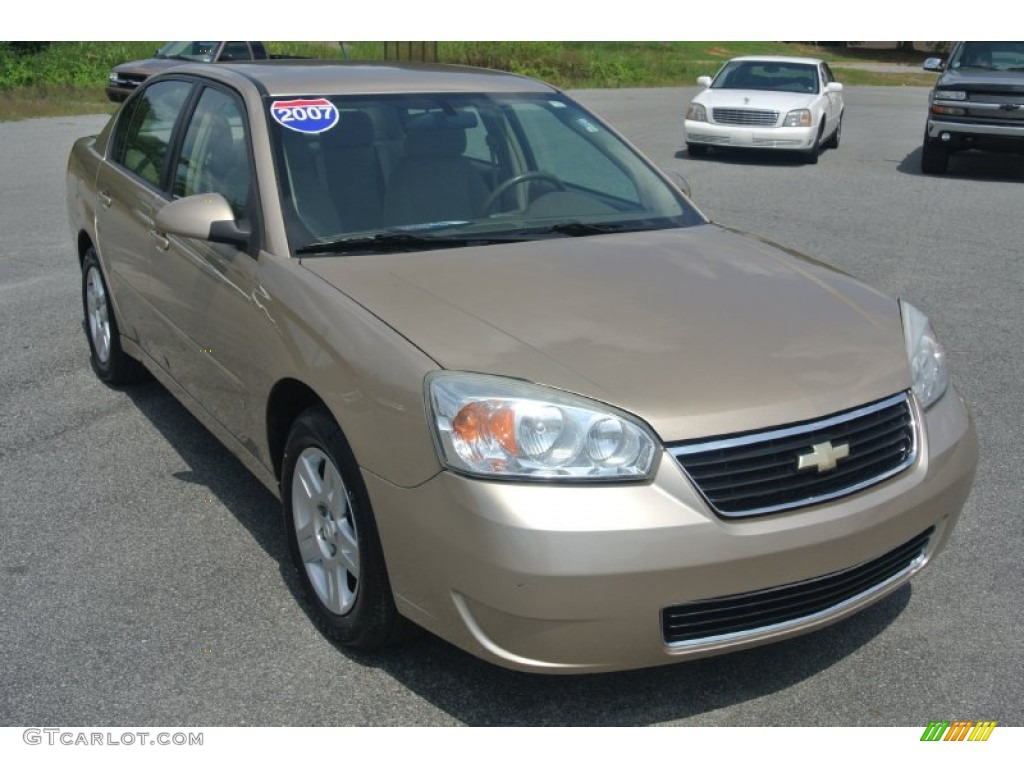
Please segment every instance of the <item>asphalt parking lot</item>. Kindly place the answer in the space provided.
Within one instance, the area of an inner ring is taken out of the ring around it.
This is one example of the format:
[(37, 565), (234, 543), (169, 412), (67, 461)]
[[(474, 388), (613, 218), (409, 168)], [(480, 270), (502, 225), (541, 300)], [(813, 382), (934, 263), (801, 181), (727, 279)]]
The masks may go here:
[(956, 156), (945, 178), (918, 173), (926, 88), (848, 88), (842, 144), (813, 166), (768, 153), (690, 158), (683, 149), (682, 116), (692, 88), (575, 92), (575, 97), (608, 119), (661, 167), (685, 175), (698, 205), (716, 222), (756, 233), (826, 261), (893, 295), (904, 296), (930, 315), (949, 355), (953, 378), (976, 418), (982, 451), (975, 487), (949, 549), (910, 584), (856, 617), (809, 636), (741, 653), (653, 670), (573, 678), (538, 677), (497, 669), (429, 636), (375, 656), (339, 650), (317, 632), (301, 608), (275, 500), (157, 383), (119, 392), (102, 385), (91, 372), (81, 321), (80, 284), (64, 205), (64, 168), (73, 139), (100, 130), (104, 117), (59, 118), (0, 124), (0, 548), (0, 726), (88, 725), (694, 725), (923, 726), (935, 719), (997, 720), (1002, 725), (1024, 726), (1024, 568), (1024, 450), (1018, 437), (1024, 420), (1024, 265), (1024, 157)]

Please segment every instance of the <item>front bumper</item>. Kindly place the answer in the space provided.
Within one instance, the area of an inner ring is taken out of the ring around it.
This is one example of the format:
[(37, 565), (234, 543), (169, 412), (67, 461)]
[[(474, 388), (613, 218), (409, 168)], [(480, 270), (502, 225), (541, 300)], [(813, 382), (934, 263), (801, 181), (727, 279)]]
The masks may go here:
[[(893, 591), (922, 567), (947, 543), (970, 489), (979, 453), (973, 426), (961, 399), (952, 389), (924, 415), (919, 459), (909, 470), (863, 492), (825, 504), (762, 517), (726, 521), (710, 512), (675, 461), (664, 453), (653, 482), (635, 485), (569, 486), (487, 482), (444, 472), (417, 488), (403, 489), (366, 474), (399, 611), (439, 636), (476, 655), (502, 666), (536, 672), (561, 673), (622, 670), (675, 662), (779, 640), (835, 622)], [(669, 644), (663, 632), (662, 611), (670, 606), (794, 584), (864, 564), (896, 548), (934, 526), (935, 532), (921, 557), (895, 579), (824, 614), (691, 643)]]
[(105, 92), (109, 100), (118, 103), (125, 101), (128, 96), (135, 90), (134, 86), (130, 87), (122, 85), (109, 85), (105, 87)]
[(1024, 152), (1024, 123), (1010, 124), (997, 124), (978, 122), (968, 122), (929, 116), (926, 127), (926, 134), (929, 139), (940, 141), (952, 150), (973, 148), (1004, 152)]
[(810, 149), (817, 137), (817, 127), (766, 127), (725, 125), (689, 120), (685, 120), (684, 125), (687, 144), (756, 149), (776, 149), (801, 150)]

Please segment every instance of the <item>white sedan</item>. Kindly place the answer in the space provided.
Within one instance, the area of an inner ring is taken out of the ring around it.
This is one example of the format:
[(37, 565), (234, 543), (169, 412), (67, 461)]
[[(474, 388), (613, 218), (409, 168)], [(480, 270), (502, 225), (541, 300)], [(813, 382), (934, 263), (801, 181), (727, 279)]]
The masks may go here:
[(700, 77), (697, 82), (705, 88), (688, 106), (685, 122), (686, 145), (691, 156), (705, 155), (709, 147), (789, 150), (802, 152), (808, 162), (816, 164), (821, 147), (836, 148), (839, 144), (844, 106), (842, 85), (836, 81), (827, 63), (819, 59), (775, 56), (748, 56), (735, 58), (727, 62), (714, 78)]

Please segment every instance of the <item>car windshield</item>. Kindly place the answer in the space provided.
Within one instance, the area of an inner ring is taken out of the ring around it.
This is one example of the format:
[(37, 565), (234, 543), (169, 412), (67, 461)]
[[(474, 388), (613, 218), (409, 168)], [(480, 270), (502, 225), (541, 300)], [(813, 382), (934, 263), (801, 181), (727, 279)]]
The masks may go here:
[(1024, 42), (1018, 41), (974, 41), (961, 44), (954, 53), (950, 61), (949, 69), (953, 70), (966, 69), (974, 69), (1016, 71), (1024, 71)]
[(157, 51), (156, 58), (178, 58), (192, 61), (209, 62), (213, 61), (219, 42), (203, 41), (173, 41), (167, 43)]
[(683, 195), (595, 117), (562, 94), (507, 94), (503, 93), (282, 98), (267, 100), (284, 215), (293, 254), (417, 249), (691, 226), (705, 221)]
[(712, 88), (775, 91), (801, 93), (818, 93), (818, 80), (817, 67), (813, 64), (765, 61), (729, 61), (717, 74), (711, 86)]

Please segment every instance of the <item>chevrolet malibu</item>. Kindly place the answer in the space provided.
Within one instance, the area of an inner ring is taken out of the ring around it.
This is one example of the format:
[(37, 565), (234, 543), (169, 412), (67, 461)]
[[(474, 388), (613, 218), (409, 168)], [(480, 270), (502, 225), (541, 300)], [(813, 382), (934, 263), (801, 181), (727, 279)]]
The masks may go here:
[(684, 125), (688, 152), (693, 156), (704, 156), (710, 147), (792, 150), (801, 153), (808, 163), (817, 163), (822, 148), (838, 148), (841, 136), (844, 105), (842, 84), (837, 82), (828, 64), (820, 59), (772, 56), (734, 58), (722, 66), (713, 79), (706, 76), (698, 78), (698, 84), (705, 88), (688, 106)]
[(155, 76), (132, 94), (100, 134), (76, 142), (67, 169), (67, 202), (81, 274), (86, 333), (94, 372), (110, 385), (125, 385), (146, 372), (160, 381), (282, 501), (285, 534), (313, 616), (323, 632), (343, 645), (372, 650), (420, 626), (495, 664), (538, 673), (592, 672), (658, 665), (780, 640), (842, 619), (893, 591), (928, 564), (949, 540), (972, 483), (978, 451), (971, 418), (949, 380), (943, 350), (923, 312), (822, 264), (759, 239), (710, 224), (681, 189), (602, 120), (553, 87), (511, 74), (465, 68), (293, 62), (222, 67), (193, 63)]

